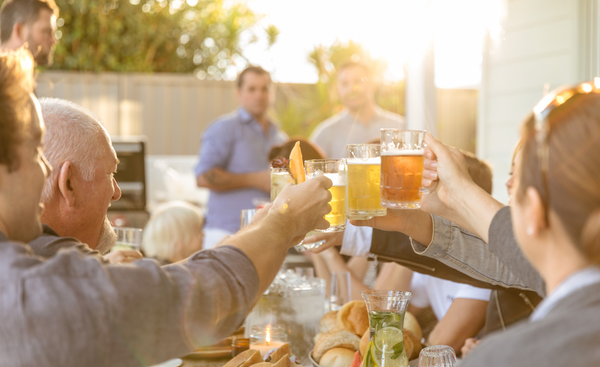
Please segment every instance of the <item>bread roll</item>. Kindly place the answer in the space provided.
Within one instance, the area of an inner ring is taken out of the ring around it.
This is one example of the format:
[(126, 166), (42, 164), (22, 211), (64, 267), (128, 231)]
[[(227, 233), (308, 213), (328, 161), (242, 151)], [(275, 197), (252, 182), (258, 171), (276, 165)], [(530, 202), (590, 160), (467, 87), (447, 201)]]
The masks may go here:
[(365, 355), (366, 350), (370, 337), (370, 331), (368, 328), (363, 335), (360, 341), (360, 348), (359, 350), (362, 357), (366, 356)]
[(321, 367), (349, 367), (352, 363), (354, 358), (355, 352), (349, 349), (343, 348), (333, 348), (326, 352), (322, 357), (319, 363)]
[(332, 330), (337, 328), (337, 317), (338, 311), (328, 311), (322, 318), (320, 322), (320, 333), (325, 333)]
[[(422, 348), (421, 340), (416, 337), (414, 333), (410, 330), (404, 330), (404, 339), (407, 356), (409, 360), (411, 360), (419, 357), (420, 352)], [(410, 342), (411, 346), (410, 351), (407, 346)]]
[(419, 344), (422, 338), (422, 331), (420, 326), (415, 316), (410, 313), (411, 312), (406, 312), (405, 314), (403, 328), (405, 330), (410, 330), (417, 338), (419, 342)]
[(349, 349), (353, 351), (358, 351), (360, 343), (360, 339), (352, 332), (345, 330), (341, 330), (337, 329), (323, 334), (316, 344), (313, 351), (313, 358), (318, 364), (324, 354), (331, 349), (338, 347)]
[(361, 301), (353, 301), (345, 304), (340, 310), (337, 315), (337, 323), (338, 327), (352, 332), (358, 336), (362, 336), (369, 327), (369, 322), (368, 311), (365, 303)]

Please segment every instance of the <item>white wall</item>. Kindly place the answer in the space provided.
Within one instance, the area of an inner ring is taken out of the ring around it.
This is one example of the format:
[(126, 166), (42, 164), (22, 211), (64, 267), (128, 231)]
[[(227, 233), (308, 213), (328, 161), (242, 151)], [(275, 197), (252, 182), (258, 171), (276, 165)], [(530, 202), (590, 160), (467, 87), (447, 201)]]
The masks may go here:
[(513, 150), (519, 139), (519, 125), (542, 97), (545, 83), (551, 89), (566, 84), (572, 84), (589, 79), (599, 71), (598, 0), (504, 0), (506, 14), (501, 24), (503, 32), (497, 39), (487, 38), (484, 50), (478, 125), (477, 148), (478, 156), (488, 160), (494, 167), (494, 197), (507, 203), (507, 195), (504, 183), (508, 178)]

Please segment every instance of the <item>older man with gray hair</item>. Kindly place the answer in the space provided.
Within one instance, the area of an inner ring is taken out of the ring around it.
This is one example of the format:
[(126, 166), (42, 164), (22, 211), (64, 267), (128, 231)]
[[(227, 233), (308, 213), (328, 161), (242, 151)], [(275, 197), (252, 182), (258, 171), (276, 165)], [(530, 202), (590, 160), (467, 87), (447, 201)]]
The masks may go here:
[[(53, 256), (60, 248), (77, 246), (84, 253), (93, 253), (106, 254), (116, 242), (116, 236), (106, 215), (110, 203), (120, 198), (121, 192), (113, 176), (116, 171), (118, 161), (107, 132), (90, 111), (74, 103), (65, 100), (53, 98), (40, 99), (41, 110), (46, 126), (44, 142), (45, 155), (54, 169), (46, 181), (41, 200), (44, 205), (41, 222), (45, 224), (44, 234), (29, 244), (38, 255), (46, 257)], [(111, 262), (121, 262), (141, 258), (141, 254), (136, 251), (120, 251), (106, 256)]]

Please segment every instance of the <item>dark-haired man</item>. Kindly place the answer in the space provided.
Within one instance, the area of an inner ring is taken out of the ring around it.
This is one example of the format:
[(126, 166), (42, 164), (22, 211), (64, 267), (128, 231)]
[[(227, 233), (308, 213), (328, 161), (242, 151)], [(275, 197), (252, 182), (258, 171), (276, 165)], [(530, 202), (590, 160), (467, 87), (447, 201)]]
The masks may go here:
[(26, 51), (0, 55), (0, 198), (0, 319), (0, 366), (102, 366), (121, 367), (153, 365), (187, 353), (198, 346), (211, 344), (235, 331), (243, 321), (258, 297), (268, 288), (284, 259), (290, 246), (298, 243), (310, 229), (329, 227), (323, 217), (329, 210), (331, 180), (324, 177), (314, 178), (300, 185), (286, 187), (271, 208), (261, 211), (248, 228), (230, 238), (219, 248), (200, 252), (183, 261), (162, 268), (153, 260), (143, 259), (128, 265), (103, 265), (96, 256), (86, 256), (74, 249), (63, 249), (47, 260), (34, 255), (26, 243), (41, 234), (40, 215), (43, 207), (39, 202), (43, 186), (51, 170), (41, 150), (44, 133), (44, 125), (39, 106), (33, 94), (33, 61)]
[(54, 49), (56, 42), (55, 34), (56, 30), (56, 23), (59, 11), (54, 0), (6, 0), (0, 9), (0, 50), (5, 51), (13, 51), (19, 49), (25, 44), (34, 57), (35, 62), (41, 66), (48, 66), (52, 64), (52, 60)]
[(327, 157), (334, 159), (346, 157), (346, 144), (362, 144), (380, 139), (380, 128), (404, 128), (405, 124), (402, 116), (382, 109), (374, 103), (375, 86), (371, 79), (371, 72), (367, 66), (359, 63), (349, 62), (341, 66), (338, 70), (338, 77), (337, 86), (340, 99), (345, 108), (339, 113), (324, 121), (317, 126), (309, 139), (322, 148)]
[(253, 199), (269, 200), (270, 183), (268, 154), (273, 146), (283, 144), (288, 136), (269, 120), (267, 113), (271, 101), (272, 83), (270, 74), (262, 68), (253, 66), (242, 71), (237, 80), (237, 96), (240, 106), (236, 111), (220, 117), (207, 128), (202, 137), (199, 162), (195, 168), (198, 186), (210, 189), (208, 212), (206, 218), (204, 248), (211, 248), (223, 238), (237, 231), (239, 227), (241, 210), (254, 208)]

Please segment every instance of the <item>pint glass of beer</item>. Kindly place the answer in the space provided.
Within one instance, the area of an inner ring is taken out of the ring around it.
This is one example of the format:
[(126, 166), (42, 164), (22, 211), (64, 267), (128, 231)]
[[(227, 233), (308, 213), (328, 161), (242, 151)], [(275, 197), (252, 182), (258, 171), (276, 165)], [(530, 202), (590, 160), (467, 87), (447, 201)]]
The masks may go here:
[(331, 212), (324, 217), (330, 224), (330, 228), (323, 230), (317, 229), (314, 231), (323, 232), (337, 232), (345, 230), (346, 216), (346, 164), (345, 159), (321, 159), (317, 160), (311, 160), (305, 161), (306, 178), (308, 179), (324, 175), (332, 180), (333, 185), (329, 190), (332, 195), (332, 199), (329, 203), (332, 209)]
[(417, 130), (387, 129), (381, 129), (381, 205), (390, 209), (418, 209), (421, 205), (420, 201), (423, 189), (421, 185), (423, 168), (424, 140), (426, 132)]
[(346, 210), (347, 218), (355, 220), (365, 220), (370, 219), (375, 216), (385, 216), (387, 212), (386, 208), (381, 206), (380, 184), (381, 174), (381, 160), (380, 156), (381, 144), (347, 144), (347, 169), (348, 173), (347, 182), (346, 201), (347, 205)]

